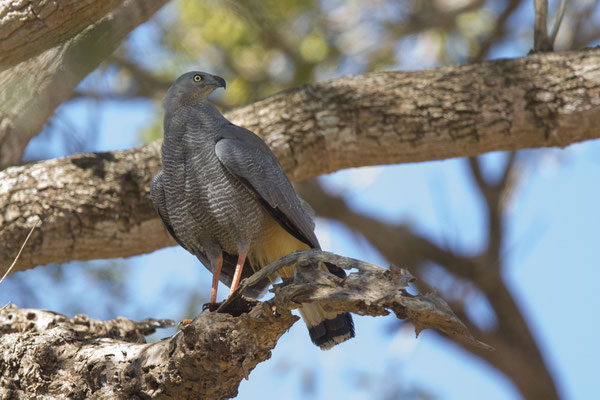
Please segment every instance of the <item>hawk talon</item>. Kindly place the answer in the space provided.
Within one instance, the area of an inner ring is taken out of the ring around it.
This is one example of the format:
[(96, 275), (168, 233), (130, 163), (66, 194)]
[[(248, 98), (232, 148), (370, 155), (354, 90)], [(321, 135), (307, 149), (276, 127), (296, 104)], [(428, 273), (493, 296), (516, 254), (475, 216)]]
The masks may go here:
[(223, 304), (223, 302), (207, 302), (209, 303), (205, 303), (202, 307), (202, 311), (204, 311), (208, 310), (208, 311), (212, 312), (216, 311), (219, 307), (219, 306)]
[(181, 329), (185, 328), (193, 322), (193, 320), (188, 318), (184, 318), (178, 325), (178, 328)]

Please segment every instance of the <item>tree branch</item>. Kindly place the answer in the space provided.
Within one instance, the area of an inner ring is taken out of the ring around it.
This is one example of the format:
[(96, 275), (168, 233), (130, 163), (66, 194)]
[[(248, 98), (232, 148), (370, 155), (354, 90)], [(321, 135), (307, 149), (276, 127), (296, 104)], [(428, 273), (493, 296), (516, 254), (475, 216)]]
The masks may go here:
[(276, 152), (287, 172), (296, 180), (357, 166), (420, 161), (474, 155), (490, 151), (533, 147), (564, 146), (577, 141), (600, 137), (596, 127), (600, 119), (600, 49), (577, 52), (539, 55), (513, 60), (497, 60), (459, 67), (447, 67), (414, 72), (390, 72), (343, 78), (287, 91), (229, 113), (229, 118), (264, 137)]
[(561, 2), (559, 6), (559, 10), (557, 11), (554, 25), (552, 30), (548, 38), (553, 47), (565, 13), (566, 7), (566, 0), (561, 0)]
[[(497, 325), (480, 337), (499, 351), (491, 353), (471, 346), (461, 346), (485, 360), (510, 378), (525, 398), (542, 398), (555, 399), (559, 398), (554, 382), (525, 318), (502, 279), (501, 260), (489, 250), (495, 246), (488, 243), (488, 248), (482, 254), (469, 257), (443, 249), (403, 225), (391, 225), (351, 210), (341, 198), (328, 194), (315, 182), (304, 182), (297, 186), (299, 192), (313, 207), (319, 216), (335, 219), (343, 223), (350, 229), (363, 235), (389, 262), (399, 265), (410, 265), (420, 279), (418, 286), (424, 286), (426, 266), (435, 263), (457, 278), (469, 281), (485, 295), (497, 319)], [(506, 168), (512, 168), (512, 162), (510, 158)]]
[(405, 19), (403, 23), (389, 23), (388, 28), (396, 32), (397, 37), (406, 36), (425, 31), (429, 29), (444, 29), (449, 31), (456, 28), (458, 18), (461, 14), (471, 12), (480, 9), (486, 1), (479, 0), (473, 0), (466, 3), (462, 2), (459, 6), (449, 8), (447, 4), (432, 2), (426, 2), (414, 3), (410, 15)]
[[(277, 155), (286, 171), (294, 181), (349, 167), (430, 160), (474, 155), (489, 151), (533, 147), (560, 146), (600, 136), (600, 49), (579, 52), (542, 54), (514, 60), (501, 60), (455, 68), (448, 67), (416, 72), (393, 72), (338, 79), (284, 92), (226, 114), (229, 119), (262, 135)], [(89, 154), (10, 168), (0, 173), (0, 241), (5, 246), (0, 255), (0, 265), (9, 265), (32, 226), (31, 218), (38, 216), (43, 220), (14, 269), (21, 270), (46, 263), (134, 255), (149, 252), (174, 243), (167, 237), (148, 199), (148, 184), (160, 167), (158, 143), (132, 150), (96, 155)]]
[(582, 4), (578, 9), (573, 9), (573, 7), (569, 10), (571, 15), (570, 21), (573, 21), (572, 36), (569, 49), (577, 49), (583, 47), (600, 37), (600, 29), (594, 17), (599, 4), (596, 2), (586, 4)]
[(559, 7), (559, 9), (556, 14), (555, 23), (550, 34), (548, 34), (548, 0), (534, 0), (535, 13), (534, 24), (534, 45), (533, 52), (549, 51), (553, 51), (555, 39), (561, 24), (566, 7), (566, 0), (561, 0)]
[(91, 25), (69, 40), (11, 68), (0, 72), (0, 155), (0, 169), (19, 163), (26, 145), (33, 136), (37, 135), (57, 107), (71, 96), (74, 89), (81, 80), (92, 71), (108, 56), (114, 51), (129, 32), (152, 16), (167, 0), (125, 0), (121, 5), (96, 23)]
[[(4, 398), (31, 398), (42, 396), (57, 398), (131, 399), (137, 398), (187, 399), (204, 398), (219, 399), (235, 397), (239, 383), (260, 362), (267, 360), (278, 339), (298, 318), (285, 310), (278, 314), (264, 303), (259, 303), (241, 317), (209, 312), (200, 314), (193, 322), (173, 336), (152, 344), (145, 344), (144, 335), (151, 333), (154, 329), (139, 329), (148, 325), (121, 318), (105, 322), (89, 320), (83, 315), (71, 319), (53, 312), (8, 307), (0, 312), (1, 329), (4, 333), (0, 338), (2, 351), (0, 395)], [(24, 326), (11, 321), (27, 319), (29, 323)], [(150, 324), (152, 328), (168, 326), (160, 324)]]
[[(40, 264), (60, 263), (79, 258), (109, 258), (135, 255), (175, 244), (157, 217), (149, 196), (149, 185), (152, 178), (160, 169), (159, 142), (144, 147), (111, 153), (86, 154), (10, 168), (0, 172), (0, 201), (3, 211), (0, 215), (0, 241), (4, 241), (0, 254), (2, 259), (14, 258), (12, 240), (8, 240), (10, 233), (19, 234), (20, 229), (32, 225), (40, 215), (42, 222), (31, 238), (15, 266), (15, 270), (20, 270)], [(10, 264), (2, 261), (3, 269)]]
[(504, 224), (503, 213), (509, 191), (515, 185), (510, 185), (509, 182), (514, 172), (516, 157), (516, 152), (514, 151), (509, 153), (508, 158), (500, 177), (496, 182), (489, 182), (484, 178), (481, 170), (480, 161), (477, 157), (468, 157), (468, 163), (472, 176), (480, 193), (485, 200), (487, 211), (488, 233), (488, 245), (486, 251), (486, 267), (499, 269), (501, 265), (501, 252), (504, 236)]
[(107, 0), (103, 1), (85, 0), (66, 0), (38, 1), (12, 1), (0, 3), (0, 66), (0, 70), (10, 67), (53, 47), (74, 36), (89, 25), (94, 23), (121, 4), (125, 0)]
[[(314, 250), (291, 253), (243, 282), (236, 292), (215, 312), (203, 312), (174, 336), (152, 344), (143, 344), (143, 337), (157, 328), (170, 325), (171, 321), (151, 320), (136, 322), (121, 318), (105, 322), (90, 319), (80, 315), (70, 319), (62, 315), (45, 311), (21, 309), (11, 306), (0, 310), (0, 347), (2, 351), (0, 395), (4, 398), (44, 395), (78, 398), (152, 398), (175, 399), (210, 398), (218, 399), (234, 397), (241, 380), (251, 372), (257, 364), (268, 359), (279, 338), (299, 319), (289, 312), (301, 303), (318, 301), (325, 309), (357, 312), (363, 315), (381, 316), (393, 311), (398, 318), (411, 320), (418, 332), (427, 328), (439, 329), (463, 343), (487, 350), (491, 348), (473, 338), (443, 300), (432, 294), (412, 296), (404, 290), (414, 278), (405, 270), (397, 268), (385, 269), (364, 262)], [(266, 302), (249, 301), (241, 297), (242, 291), (284, 266), (296, 263), (294, 278), (274, 288), (275, 297)], [(331, 262), (343, 268), (359, 270), (342, 279), (320, 270), (317, 265), (319, 261)]]
[(552, 43), (549, 43), (548, 32), (547, 34), (548, 6), (548, 0), (534, 0), (535, 13), (534, 20), (534, 52), (545, 51), (552, 51)]
[[(456, 317), (445, 301), (433, 294), (419, 295), (414, 296), (403, 290), (416, 279), (405, 269), (392, 265), (388, 270), (369, 263), (314, 249), (294, 252), (258, 271), (249, 278), (244, 280), (240, 287), (218, 310), (226, 310), (231, 303), (235, 303), (245, 290), (263, 281), (284, 266), (295, 264), (293, 280), (276, 286), (273, 290), (275, 294), (274, 303), (287, 308), (296, 308), (302, 303), (318, 302), (326, 311), (343, 311), (372, 316), (388, 315), (388, 310), (393, 311), (399, 319), (409, 319), (414, 326), (417, 333), (430, 328), (436, 329), (466, 344), (488, 350), (492, 348), (474, 338), (463, 323)], [(351, 273), (343, 279), (322, 270), (317, 266), (319, 262), (331, 263), (346, 270), (358, 269), (357, 273)]]

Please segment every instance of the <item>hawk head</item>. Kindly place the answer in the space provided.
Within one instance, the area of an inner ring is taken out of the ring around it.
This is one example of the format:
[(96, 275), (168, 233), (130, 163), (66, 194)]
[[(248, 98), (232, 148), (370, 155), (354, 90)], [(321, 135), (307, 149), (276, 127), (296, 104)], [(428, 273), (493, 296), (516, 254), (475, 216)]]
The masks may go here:
[(199, 102), (207, 99), (210, 94), (216, 89), (220, 87), (226, 88), (226, 83), (224, 79), (218, 76), (199, 71), (190, 71), (178, 77), (168, 90), (163, 101), (163, 107), (166, 108), (171, 105), (183, 105), (183, 104)]

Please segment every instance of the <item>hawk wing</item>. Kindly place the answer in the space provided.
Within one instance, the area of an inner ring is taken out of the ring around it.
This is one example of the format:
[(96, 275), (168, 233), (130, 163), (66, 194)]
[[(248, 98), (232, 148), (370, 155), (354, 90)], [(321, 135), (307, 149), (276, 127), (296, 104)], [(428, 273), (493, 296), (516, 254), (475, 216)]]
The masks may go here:
[(161, 170), (153, 179), (150, 186), (150, 192), (153, 204), (156, 211), (160, 217), (165, 227), (171, 236), (174, 238), (176, 242), (190, 253), (194, 254), (176, 235), (169, 218), (165, 196), (163, 182), (163, 171)]
[(312, 248), (320, 248), (318, 241), (314, 233), (314, 222), (303, 201), (299, 198), (276, 157), (263, 140), (250, 131), (232, 124), (228, 124), (221, 128), (215, 148), (216, 155), (227, 170), (253, 192), (272, 217), (289, 233)]

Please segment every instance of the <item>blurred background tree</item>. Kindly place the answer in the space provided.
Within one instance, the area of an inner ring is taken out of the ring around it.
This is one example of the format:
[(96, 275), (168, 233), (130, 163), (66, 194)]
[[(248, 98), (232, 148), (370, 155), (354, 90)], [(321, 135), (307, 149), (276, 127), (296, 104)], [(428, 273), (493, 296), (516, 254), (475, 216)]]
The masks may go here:
[[(586, 142), (563, 151), (537, 150), (485, 155), (477, 158), (345, 171), (297, 186), (319, 215), (317, 233), (327, 250), (381, 264), (393, 263), (407, 267), (419, 278), (418, 290), (439, 290), (477, 337), (499, 349), (489, 355), (470, 348), (457, 349), (454, 343), (429, 332), (415, 342), (411, 331), (394, 320), (357, 318), (357, 339), (324, 354), (312, 348), (301, 326), (281, 340), (270, 363), (261, 364), (241, 386), (239, 398), (340, 398), (530, 398), (591, 398), (595, 342), (581, 332), (599, 327), (590, 317), (600, 305), (598, 298), (588, 294), (575, 306), (563, 288), (566, 265), (573, 271), (578, 294), (593, 293), (594, 287), (584, 281), (598, 277), (597, 256), (590, 251), (598, 241), (600, 191), (597, 184), (600, 150), (597, 142)], [(162, 137), (161, 100), (166, 88), (181, 73), (195, 68), (225, 77), (228, 89), (214, 98), (222, 110), (250, 103), (285, 89), (340, 76), (386, 70), (409, 70), (470, 63), (492, 58), (525, 56), (532, 47), (533, 2), (528, 0), (483, 1), (473, 0), (370, 1), (178, 0), (169, 3), (147, 23), (135, 30), (113, 55), (78, 86), (71, 100), (63, 104), (26, 150), (25, 161), (58, 157), (82, 151), (99, 151), (130, 147)], [(22, 307), (46, 308), (72, 315), (80, 311), (92, 317), (111, 318), (117, 315), (180, 319), (196, 315), (207, 298), (210, 276), (205, 269), (182, 249), (171, 248), (127, 260), (77, 262), (18, 273), (8, 278), (0, 294), (3, 302), (11, 301)], [(577, 49), (600, 43), (600, 2), (576, 0), (569, 2), (555, 48), (559, 50)], [(559, 1), (550, 1), (551, 22)]]

